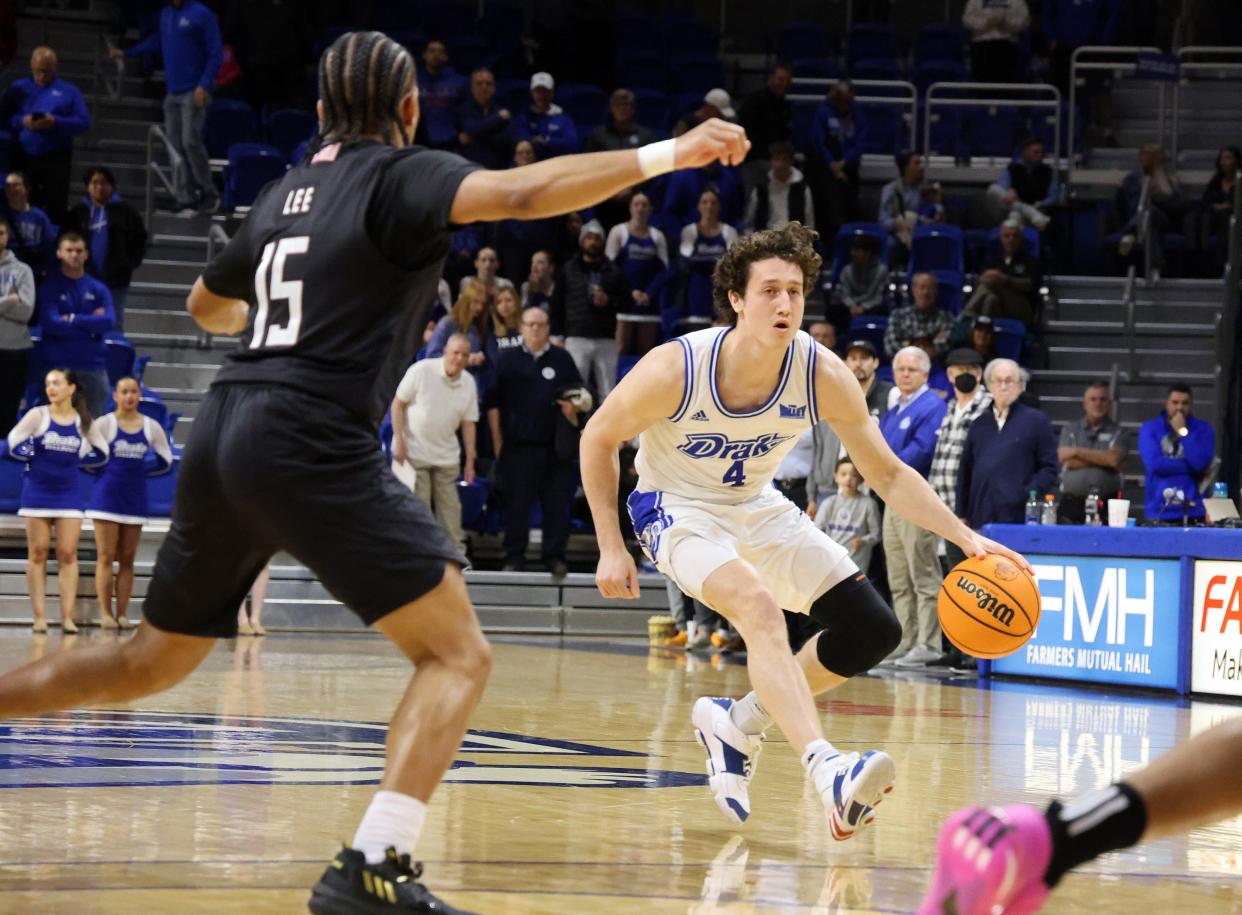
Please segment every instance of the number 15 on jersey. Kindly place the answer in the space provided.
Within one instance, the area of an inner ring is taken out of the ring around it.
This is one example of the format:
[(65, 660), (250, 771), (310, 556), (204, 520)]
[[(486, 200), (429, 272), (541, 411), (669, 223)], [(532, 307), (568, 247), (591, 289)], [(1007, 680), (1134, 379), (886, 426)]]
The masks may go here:
[[(250, 349), (292, 347), (297, 341), (302, 321), (303, 285), (301, 280), (287, 281), (283, 276), (287, 258), (291, 255), (306, 254), (309, 246), (309, 236), (284, 237), (265, 246), (255, 277), (255, 290), (258, 303)], [(286, 301), (288, 319), (285, 325), (268, 324), (271, 314), (271, 304), (281, 300)]]

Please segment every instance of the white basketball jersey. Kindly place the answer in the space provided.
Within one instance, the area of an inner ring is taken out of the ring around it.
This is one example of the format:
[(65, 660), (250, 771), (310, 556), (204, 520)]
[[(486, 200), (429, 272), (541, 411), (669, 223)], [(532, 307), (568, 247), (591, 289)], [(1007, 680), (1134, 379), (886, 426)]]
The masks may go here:
[(708, 503), (735, 504), (755, 497), (771, 483), (780, 462), (804, 432), (818, 421), (813, 384), (817, 347), (808, 334), (798, 331), (787, 352), (773, 391), (764, 404), (744, 413), (728, 409), (717, 389), (718, 363), (724, 340), (732, 328), (710, 328), (675, 338), (685, 352), (685, 389), (677, 412), (642, 432), (636, 462), (639, 475), (638, 490), (667, 492)]

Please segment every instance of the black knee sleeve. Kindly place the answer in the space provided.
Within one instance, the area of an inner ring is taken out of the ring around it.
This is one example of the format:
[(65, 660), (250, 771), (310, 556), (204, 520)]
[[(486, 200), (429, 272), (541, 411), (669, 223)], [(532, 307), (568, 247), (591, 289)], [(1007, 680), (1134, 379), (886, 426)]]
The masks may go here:
[(816, 648), (818, 660), (829, 672), (849, 678), (870, 670), (895, 650), (901, 640), (902, 628), (895, 615), (866, 577), (860, 573), (838, 584), (819, 597), (810, 608), (809, 615), (822, 629)]

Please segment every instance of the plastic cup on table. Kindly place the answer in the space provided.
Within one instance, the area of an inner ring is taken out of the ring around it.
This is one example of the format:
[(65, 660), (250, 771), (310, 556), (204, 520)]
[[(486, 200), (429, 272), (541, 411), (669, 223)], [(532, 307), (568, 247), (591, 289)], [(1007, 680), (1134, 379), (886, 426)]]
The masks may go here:
[(1126, 527), (1130, 508), (1130, 501), (1125, 499), (1110, 499), (1107, 504), (1108, 516), (1108, 523), (1110, 527), (1121, 528)]

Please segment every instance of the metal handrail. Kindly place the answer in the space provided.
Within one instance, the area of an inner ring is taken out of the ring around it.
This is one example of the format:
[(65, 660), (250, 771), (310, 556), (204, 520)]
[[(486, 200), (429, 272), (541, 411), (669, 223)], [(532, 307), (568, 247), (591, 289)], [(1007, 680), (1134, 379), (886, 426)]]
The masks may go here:
[[(1072, 188), (1075, 162), (1072, 154), (1077, 114), (1077, 79), (1080, 71), (1121, 71), (1134, 72), (1137, 67), (1137, 54), (1161, 53), (1161, 49), (1150, 46), (1085, 46), (1076, 49), (1071, 53), (1069, 107), (1067, 135), (1070, 151), (1065, 181), (1067, 192)], [(1158, 112), (1159, 140), (1164, 147), (1165, 119), (1165, 90), (1163, 82), (1160, 87)], [(1082, 60), (1086, 56), (1105, 58), (1125, 58), (1121, 60)]]
[(1113, 421), (1117, 421), (1119, 408), (1118, 398), (1119, 390), (1119, 365), (1115, 362), (1111, 364), (1111, 368), (1108, 387), (1111, 406), (1110, 409), (1110, 416)]
[[(931, 113), (934, 106), (947, 107), (984, 107), (1051, 108), (1054, 113), (1054, 130), (1053, 161), (1059, 163), (1062, 143), (1061, 118), (1061, 94), (1058, 88), (1050, 84), (1024, 84), (957, 82), (939, 82), (929, 85), (924, 95), (924, 130), (922, 151), (925, 156), (930, 154)], [(1045, 93), (1051, 98), (1022, 98), (1022, 93)], [(937, 92), (966, 93), (981, 93), (936, 98)], [(996, 93), (1015, 93), (1011, 95), (1000, 96)]]
[[(854, 101), (859, 103), (896, 105), (909, 110), (909, 119), (910, 148), (915, 149), (918, 99), (918, 89), (909, 81), (879, 80), (849, 80), (855, 91)], [(824, 102), (833, 89), (840, 80), (826, 77), (799, 77), (794, 79), (787, 98), (792, 101), (807, 101)], [(791, 91), (799, 86), (824, 87), (824, 92), (817, 94)], [(869, 90), (886, 90), (901, 91), (901, 95), (884, 95), (862, 94)]]
[[(154, 213), (154, 197), (155, 187), (154, 182), (157, 178), (167, 192), (176, 198), (176, 188), (173, 174), (179, 168), (185, 167), (182, 158), (169, 141), (161, 126), (153, 124), (149, 126), (146, 139), (145, 200), (145, 212), (146, 225), (151, 226)], [(169, 159), (169, 167), (161, 167), (155, 160), (155, 143), (158, 139)]]
[[(114, 46), (105, 35), (100, 34), (95, 47), (92, 77), (91, 104), (90, 110), (91, 122), (87, 137), (93, 141), (99, 120), (98, 111), (101, 98), (101, 89), (106, 91), (108, 99), (115, 101), (121, 97), (124, 77), (124, 64), (122, 60), (113, 60), (110, 55)], [(114, 76), (110, 78), (109, 69), (114, 70)]]
[[(1242, 358), (1236, 350), (1238, 334), (1239, 311), (1242, 306), (1242, 220), (1242, 170), (1235, 174), (1234, 197), (1234, 210), (1230, 222), (1228, 246), (1228, 264), (1225, 276), (1223, 306), (1216, 329), (1218, 371), (1214, 389), (1218, 451), (1227, 434), (1239, 435), (1238, 430), (1229, 431), (1228, 418), (1229, 379), (1236, 374)], [(1234, 366), (1234, 372), (1219, 371), (1226, 366)], [(1233, 468), (1241, 472), (1242, 468)]]
[(1136, 305), (1137, 293), (1136, 288), (1137, 269), (1131, 264), (1127, 271), (1126, 279), (1123, 290), (1123, 304), (1126, 310), (1125, 317), (1125, 334), (1128, 345), (1129, 371), (1128, 375), (1131, 381), (1135, 380), (1139, 374), (1134, 362), (1135, 349)]
[[(1177, 53), (1180, 72), (1183, 76), (1189, 71), (1230, 71), (1242, 73), (1242, 48), (1214, 46), (1191, 46), (1182, 48)], [(1172, 113), (1171, 161), (1176, 165), (1180, 151), (1181, 127), (1181, 89), (1186, 80), (1182, 78), (1174, 85)], [(1199, 61), (1189, 60), (1195, 56), (1220, 57), (1230, 57), (1234, 60)]]
[(1136, 239), (1141, 246), (1144, 253), (1144, 281), (1150, 281), (1152, 272), (1151, 258), (1153, 245), (1151, 228), (1152, 220), (1151, 187), (1151, 176), (1143, 176), (1141, 194), (1135, 216), (1135, 227)]

